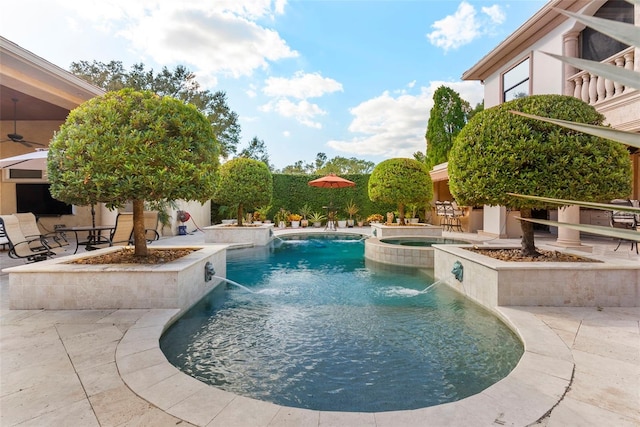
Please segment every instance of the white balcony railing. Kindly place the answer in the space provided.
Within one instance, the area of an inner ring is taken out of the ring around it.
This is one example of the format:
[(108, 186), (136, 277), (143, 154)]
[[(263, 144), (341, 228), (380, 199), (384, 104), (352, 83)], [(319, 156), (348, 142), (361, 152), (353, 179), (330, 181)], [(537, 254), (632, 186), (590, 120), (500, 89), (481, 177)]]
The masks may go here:
[[(620, 83), (594, 74), (588, 71), (581, 71), (568, 78), (569, 87), (573, 87), (573, 96), (582, 100), (592, 105), (609, 100), (624, 93), (633, 88), (628, 88)], [(630, 47), (601, 62), (632, 70), (634, 65), (634, 48)]]

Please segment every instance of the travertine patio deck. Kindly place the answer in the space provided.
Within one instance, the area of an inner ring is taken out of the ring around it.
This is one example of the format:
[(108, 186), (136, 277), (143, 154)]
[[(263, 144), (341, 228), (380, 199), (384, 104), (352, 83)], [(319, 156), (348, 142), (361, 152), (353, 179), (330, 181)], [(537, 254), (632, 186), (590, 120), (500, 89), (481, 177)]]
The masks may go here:
[[(532, 415), (523, 410), (520, 418), (506, 407), (510, 401), (524, 403), (523, 408), (548, 407), (549, 414), (535, 424), (547, 426), (640, 426), (640, 308), (594, 308), (512, 307), (501, 309), (503, 314), (515, 324), (525, 339), (528, 361), (517, 369), (493, 393), (483, 393), (455, 403), (421, 410), (371, 414), (309, 411), (277, 406), (217, 391), (181, 374), (166, 362), (157, 348), (157, 340), (170, 313), (166, 310), (138, 310), (24, 311), (8, 310), (8, 274), (0, 274), (0, 426), (120, 426), (124, 425), (161, 426), (177, 425), (236, 426), (407, 426), (527, 425), (523, 421)], [(624, 246), (614, 253), (615, 244), (597, 241), (594, 251), (617, 257), (640, 258)], [(202, 232), (163, 240), (163, 245), (202, 242)], [(3, 252), (0, 256), (0, 268), (18, 264)], [(565, 396), (557, 395), (558, 385), (571, 383)]]

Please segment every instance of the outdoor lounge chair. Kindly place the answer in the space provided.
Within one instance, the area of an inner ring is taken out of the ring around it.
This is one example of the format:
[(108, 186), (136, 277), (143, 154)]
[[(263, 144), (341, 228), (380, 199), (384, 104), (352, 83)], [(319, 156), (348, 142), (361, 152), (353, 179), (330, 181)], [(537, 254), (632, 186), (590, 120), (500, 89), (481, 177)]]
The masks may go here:
[(144, 211), (144, 220), (145, 234), (146, 240), (150, 243), (154, 241), (159, 240), (160, 236), (157, 230), (158, 226), (159, 219), (158, 215), (158, 211)]
[(31, 247), (35, 248), (39, 247), (39, 242), (36, 240), (32, 240), (39, 237), (45, 240), (50, 248), (60, 248), (70, 245), (65, 236), (60, 233), (55, 232), (42, 234), (37, 224), (37, 220), (34, 214), (29, 212), (30, 213), (18, 213), (12, 214), (18, 219), (19, 225), (25, 238), (32, 241), (30, 245)]
[(115, 226), (109, 235), (108, 240), (104, 241), (101, 240), (96, 243), (88, 243), (86, 247), (87, 250), (93, 250), (113, 246), (123, 246), (131, 244), (131, 240), (133, 231), (133, 213), (119, 213), (116, 218)]
[(24, 259), (28, 262), (33, 262), (42, 261), (52, 257), (56, 254), (48, 244), (46, 240), (41, 235), (27, 240), (22, 231), (17, 217), (13, 215), (0, 215), (0, 222), (4, 229), (6, 236), (9, 241), (9, 257), (16, 259)]

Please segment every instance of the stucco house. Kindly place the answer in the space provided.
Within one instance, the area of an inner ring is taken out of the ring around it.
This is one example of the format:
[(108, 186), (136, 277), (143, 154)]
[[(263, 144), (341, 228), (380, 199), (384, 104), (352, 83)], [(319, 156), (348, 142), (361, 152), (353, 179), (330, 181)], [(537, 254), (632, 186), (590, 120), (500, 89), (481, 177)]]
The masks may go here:
[[(85, 101), (105, 93), (102, 89), (90, 84), (67, 71), (25, 49), (5, 38), (0, 37), (0, 159), (33, 152), (37, 149), (46, 149), (53, 135), (65, 121), (70, 111)], [(91, 208), (87, 206), (63, 206), (51, 204), (46, 169), (21, 169), (19, 164), (10, 168), (0, 169), (0, 215), (35, 210), (42, 229), (51, 230), (57, 225), (74, 226), (91, 224)], [(210, 225), (210, 202), (204, 204), (180, 201), (178, 205), (180, 209), (188, 211), (196, 224), (203, 226)], [(101, 204), (96, 208), (96, 224), (112, 225), (118, 212), (110, 211)], [(178, 222), (174, 211), (170, 213), (174, 219), (172, 226), (162, 230), (164, 234), (177, 234)], [(15, 138), (16, 134), (22, 138)]]
[[(573, 0), (551, 0), (519, 28), (463, 74), (462, 80), (479, 80), (484, 86), (484, 97), (485, 109), (520, 96), (540, 94), (563, 94), (577, 97), (592, 105), (605, 116), (608, 124), (620, 130), (640, 132), (640, 91), (575, 68), (549, 56), (543, 52), (604, 62), (640, 72), (639, 48), (624, 45), (562, 14), (561, 10), (625, 22), (640, 26), (640, 6), (621, 0), (597, 1)], [(512, 223), (504, 207), (485, 207), (482, 232), (490, 235), (503, 236), (519, 232), (519, 227), (503, 227)], [(607, 213), (602, 211), (581, 210), (576, 207), (550, 212), (551, 219), (555, 219), (557, 213), (560, 221), (608, 225)], [(640, 150), (629, 147), (634, 173), (633, 191), (629, 198), (640, 199)], [(564, 246), (579, 246), (579, 233), (560, 229), (557, 242)], [(443, 180), (443, 170), (432, 173), (437, 179)]]

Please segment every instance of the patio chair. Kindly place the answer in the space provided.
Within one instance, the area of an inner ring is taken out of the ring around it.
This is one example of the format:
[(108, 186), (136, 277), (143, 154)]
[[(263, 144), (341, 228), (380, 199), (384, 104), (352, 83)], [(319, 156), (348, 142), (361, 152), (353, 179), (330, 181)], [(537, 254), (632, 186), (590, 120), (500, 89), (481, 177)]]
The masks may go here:
[(149, 244), (154, 241), (159, 240), (160, 236), (157, 230), (159, 222), (158, 211), (144, 211), (144, 218), (145, 236)]
[(439, 224), (443, 229), (447, 229), (449, 226), (449, 221), (445, 207), (445, 202), (440, 201), (436, 201), (435, 204), (436, 210), (436, 214), (439, 218)]
[[(639, 225), (637, 216), (631, 212), (612, 210), (614, 211), (610, 211), (610, 226), (616, 228), (622, 228), (634, 230), (637, 230)], [(615, 199), (610, 202), (610, 204), (624, 206), (634, 206), (632, 201), (623, 199)], [(638, 254), (638, 242), (634, 241), (631, 241), (631, 249), (635, 248)], [(619, 239), (618, 244), (614, 251), (617, 251), (624, 239)]]
[(17, 218), (23, 234), (27, 240), (32, 240), (31, 245), (31, 247), (35, 248), (39, 247), (39, 243), (37, 240), (33, 240), (39, 237), (45, 240), (50, 248), (62, 248), (70, 244), (62, 233), (54, 232), (42, 234), (37, 224), (37, 219), (33, 213), (27, 212), (29, 213), (16, 213), (12, 215)]
[(8, 245), (9, 245), (9, 241), (7, 237), (6, 238), (6, 233), (4, 232), (4, 228), (3, 224), (0, 224), (0, 244), (2, 247), (2, 251), (6, 250)]
[(39, 236), (29, 239), (25, 237), (20, 227), (18, 219), (13, 215), (0, 215), (0, 221), (9, 242), (9, 257), (16, 259), (24, 259), (28, 262), (35, 262), (45, 260), (57, 255), (48, 245), (47, 240)]
[(116, 246), (123, 246), (131, 244), (131, 240), (133, 231), (133, 213), (119, 213), (116, 218), (115, 226), (109, 235), (108, 240), (87, 244), (86, 249), (89, 250), (94, 250), (107, 247)]
[(449, 231), (453, 231), (455, 227), (459, 232), (462, 232), (462, 227), (460, 218), (464, 215), (463, 209), (460, 209), (455, 201), (445, 201), (443, 203), (447, 220), (447, 226)]

